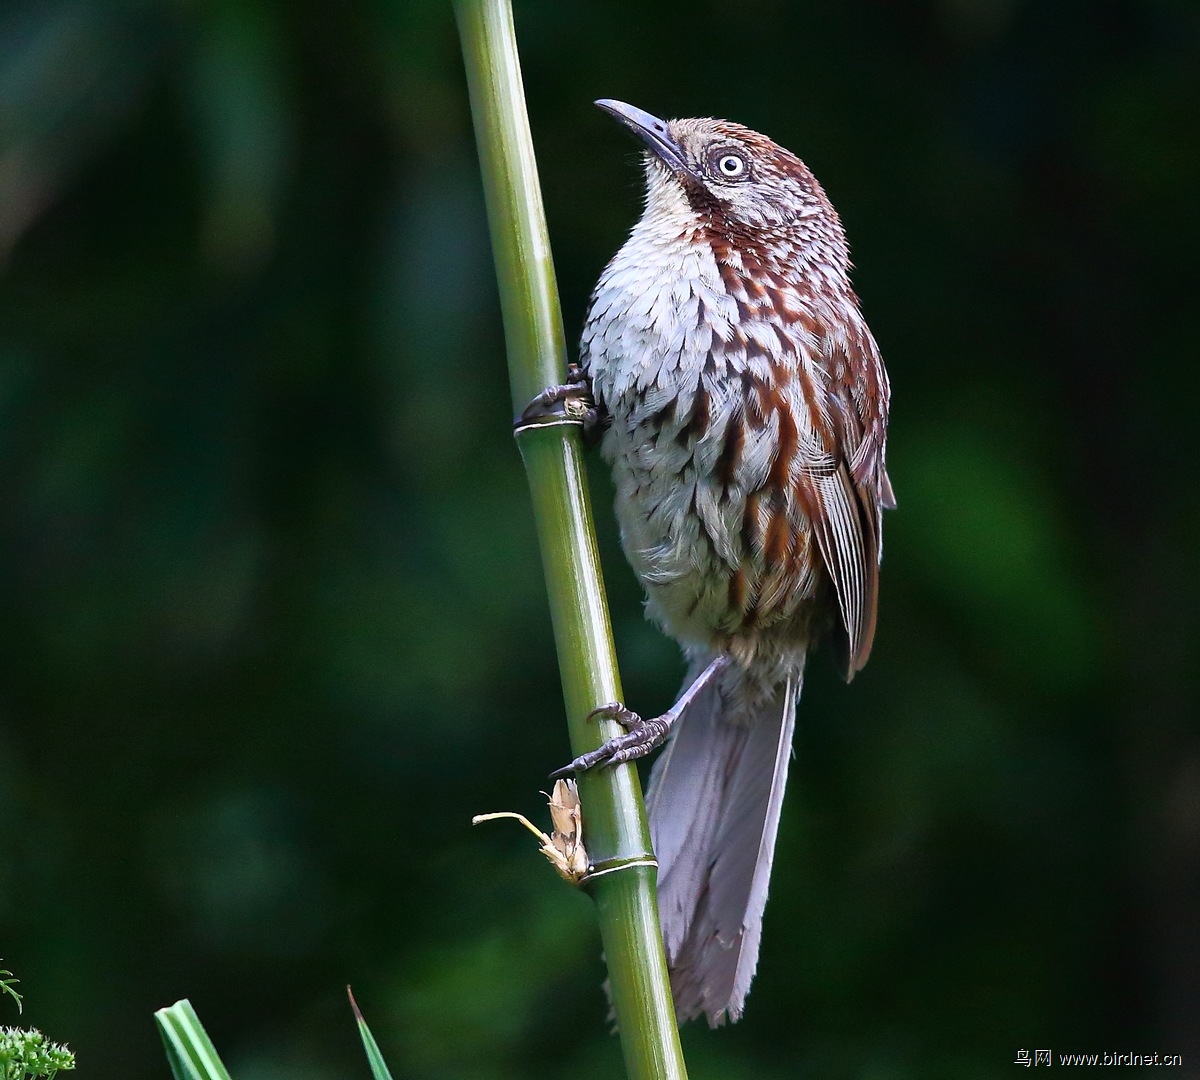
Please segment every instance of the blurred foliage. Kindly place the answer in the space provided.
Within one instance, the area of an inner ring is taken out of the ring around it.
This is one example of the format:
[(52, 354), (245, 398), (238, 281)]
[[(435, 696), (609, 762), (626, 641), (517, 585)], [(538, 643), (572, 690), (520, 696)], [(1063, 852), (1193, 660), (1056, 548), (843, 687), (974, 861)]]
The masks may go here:
[(66, 1046), (47, 1040), (40, 1031), (4, 1026), (0, 1028), (0, 1076), (5, 1080), (37, 1080), (41, 1078), (52, 1080), (58, 1072), (75, 1069), (74, 1055)]
[[(238, 1080), (367, 1075), (342, 988), (352, 981), (397, 1078), (619, 1076), (620, 1052), (605, 1030), (598, 937), (587, 901), (563, 888), (518, 830), (470, 830), (471, 814), (505, 805), (539, 814), (537, 790), (568, 749), (524, 479), (511, 441), (502, 342), (455, 31), (448, 4), (373, 0), (346, 6), (242, 0), (7, 0), (0, 15), (0, 947), (30, 993), (29, 1020), (70, 1040), (95, 1077), (164, 1075), (152, 1010), (189, 995)], [(1196, 401), (1200, 9), (1184, 0), (800, 4), (529, 0), (516, 14), (569, 335), (579, 325), (590, 286), (638, 212), (636, 147), (588, 102), (611, 95), (666, 115), (724, 115), (765, 131), (806, 158), (844, 216), (860, 268), (855, 279), (895, 383), (891, 466), (901, 507), (888, 518), (880, 632), (870, 667), (847, 689), (818, 657), (807, 683), (759, 976), (745, 1021), (729, 1031), (684, 1033), (693, 1077), (959, 1078), (1010, 1075), (1017, 1047), (1200, 1054), (1200, 758), (1194, 434), (1184, 404)], [(599, 515), (626, 690), (635, 707), (665, 708), (683, 670), (673, 647), (646, 624), (608, 514)]]

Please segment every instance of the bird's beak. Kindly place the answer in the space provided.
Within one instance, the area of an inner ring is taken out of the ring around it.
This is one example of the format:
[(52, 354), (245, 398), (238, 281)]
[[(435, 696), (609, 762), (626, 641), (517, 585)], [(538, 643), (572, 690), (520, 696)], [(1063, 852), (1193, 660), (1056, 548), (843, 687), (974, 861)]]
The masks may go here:
[(642, 140), (652, 152), (676, 173), (692, 174), (692, 170), (687, 162), (682, 149), (670, 134), (666, 122), (634, 106), (612, 99), (598, 99), (595, 104), (616, 118)]

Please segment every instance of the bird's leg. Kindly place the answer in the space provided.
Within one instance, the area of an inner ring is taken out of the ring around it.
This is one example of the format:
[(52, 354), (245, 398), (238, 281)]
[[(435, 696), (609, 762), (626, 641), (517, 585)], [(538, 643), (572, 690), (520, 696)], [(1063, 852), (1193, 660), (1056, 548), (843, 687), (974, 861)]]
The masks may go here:
[(529, 402), (514, 422), (514, 428), (518, 431), (525, 427), (556, 419), (576, 420), (582, 424), (585, 442), (594, 442), (603, 425), (603, 419), (593, 397), (590, 379), (585, 371), (574, 363), (570, 363), (567, 370), (566, 381), (562, 384), (546, 388)]
[(709, 663), (673, 705), (658, 718), (644, 719), (618, 702), (601, 706), (590, 713), (588, 719), (610, 718), (625, 728), (626, 734), (615, 737), (597, 749), (579, 756), (567, 766), (552, 773), (551, 779), (565, 778), (596, 767), (631, 761), (644, 756), (665, 742), (671, 729), (702, 689), (731, 663), (731, 657), (724, 652)]

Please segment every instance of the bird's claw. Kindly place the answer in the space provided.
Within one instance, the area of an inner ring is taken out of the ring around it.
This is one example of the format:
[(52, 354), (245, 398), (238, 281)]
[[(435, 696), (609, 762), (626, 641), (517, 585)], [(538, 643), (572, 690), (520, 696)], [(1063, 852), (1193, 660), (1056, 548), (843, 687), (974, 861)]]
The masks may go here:
[(609, 703), (594, 710), (588, 715), (589, 720), (604, 718), (614, 720), (625, 729), (626, 734), (614, 737), (595, 750), (579, 756), (568, 765), (550, 774), (552, 779), (566, 778), (595, 768), (632, 761), (644, 756), (665, 742), (674, 718), (671, 712), (648, 720), (619, 703)]
[(544, 424), (563, 423), (578, 423), (583, 427), (586, 440), (590, 441), (601, 426), (600, 413), (593, 398), (590, 381), (586, 373), (576, 364), (568, 364), (566, 381), (562, 384), (546, 388), (529, 402), (514, 422), (514, 430), (518, 433), (527, 428)]
[(586, 718), (589, 721), (596, 721), (602, 719), (610, 719), (618, 723), (628, 732), (633, 730), (643, 723), (642, 717), (619, 702), (612, 702), (597, 707), (590, 712)]

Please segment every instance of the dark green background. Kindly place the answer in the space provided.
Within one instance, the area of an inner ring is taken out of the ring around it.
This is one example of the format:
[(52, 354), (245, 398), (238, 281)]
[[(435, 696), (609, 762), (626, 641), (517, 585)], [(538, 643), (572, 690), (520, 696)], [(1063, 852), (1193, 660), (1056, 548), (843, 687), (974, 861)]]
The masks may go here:
[[(343, 993), (351, 981), (398, 1078), (619, 1076), (619, 1048), (605, 1032), (598, 938), (588, 901), (560, 886), (516, 825), (469, 826), (482, 810), (542, 812), (537, 791), (569, 752), (528, 498), (514, 445), (498, 311), (455, 27), (447, 4), (237, 0), (7, 0), (0, 15), (0, 954), (23, 980), (28, 1021), (73, 1044), (86, 1076), (164, 1076), (151, 1010), (190, 996), (239, 1080), (367, 1076)], [(1200, 10), (1188, 0), (785, 3), (532, 0), (518, 4), (518, 32), (569, 337), (574, 340), (590, 286), (639, 211), (635, 143), (589, 102), (610, 95), (665, 115), (719, 114), (765, 131), (806, 158), (844, 217), (859, 267), (855, 279), (895, 387), (890, 462), (900, 508), (887, 519), (879, 636), (871, 665), (849, 689), (818, 656), (805, 691), (758, 978), (742, 1025), (684, 1033), (694, 1077), (1012, 1077), (1017, 1049), (1183, 1053), (1185, 1075), (1200, 1069), (1200, 773), (1196, 460)], [(683, 672), (675, 648), (642, 620), (638, 590), (616, 547), (607, 479), (597, 464), (595, 495), (626, 692), (641, 710), (665, 708)]]

